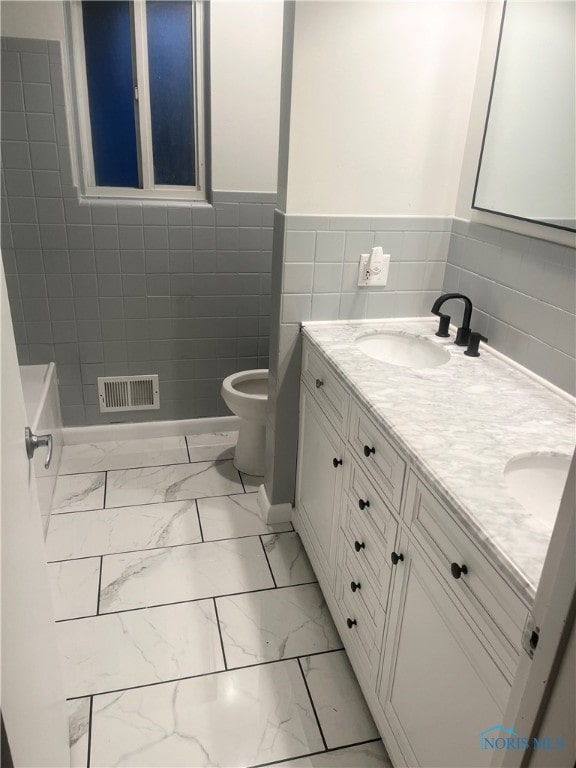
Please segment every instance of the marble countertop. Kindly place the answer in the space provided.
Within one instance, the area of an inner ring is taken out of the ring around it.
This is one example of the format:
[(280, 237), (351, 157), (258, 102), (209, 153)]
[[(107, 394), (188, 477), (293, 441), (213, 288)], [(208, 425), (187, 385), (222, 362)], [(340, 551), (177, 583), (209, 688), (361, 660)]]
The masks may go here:
[[(572, 400), (557, 393), (482, 345), (480, 358), (464, 356), (464, 348), (453, 345), (454, 333), (447, 339), (436, 338), (437, 320), (433, 318), (403, 318), (366, 322), (304, 323), (303, 334), (328, 361), (338, 376), (345, 381), (358, 401), (389, 434), (436, 492), (447, 501), (493, 563), (528, 604), (532, 602), (539, 580), (553, 527), (532, 516), (507, 492), (503, 472), (508, 460), (523, 454), (537, 452), (573, 455), (575, 439), (575, 408)], [(450, 353), (450, 361), (438, 367), (414, 369), (387, 364), (366, 356), (354, 343), (360, 336), (380, 331), (406, 332), (424, 337), (445, 347)]]

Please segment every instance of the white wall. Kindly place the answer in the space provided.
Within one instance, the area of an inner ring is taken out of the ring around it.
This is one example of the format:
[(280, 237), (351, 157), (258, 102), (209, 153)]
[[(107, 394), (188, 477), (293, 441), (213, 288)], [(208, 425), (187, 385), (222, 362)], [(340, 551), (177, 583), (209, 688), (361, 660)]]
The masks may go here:
[(283, 3), (279, 0), (266, 0), (258, 2), (247, 2), (243, 0), (213, 0), (211, 4), (211, 58), (212, 140), (213, 144), (212, 173), (214, 190), (276, 191), (277, 179)]
[(59, 40), (63, 40), (65, 35), (63, 4), (60, 0), (3, 0), (0, 4), (0, 21), (2, 35), (15, 37)]
[(288, 213), (403, 215), (454, 215), (473, 93), (486, 3), (482, 0), (467, 2), (424, 0), (398, 2), (298, 2), (296, 8), (293, 61), (287, 207)]
[[(282, 0), (212, 0), (211, 5), (211, 68), (212, 133), (212, 185), (215, 190), (276, 192), (277, 182), (279, 105), (280, 99), (280, 72), (282, 37)], [(29, 0), (3, 0), (0, 7), (1, 33), (6, 36), (65, 40), (64, 6), (62, 0), (44, 0), (40, 3)]]

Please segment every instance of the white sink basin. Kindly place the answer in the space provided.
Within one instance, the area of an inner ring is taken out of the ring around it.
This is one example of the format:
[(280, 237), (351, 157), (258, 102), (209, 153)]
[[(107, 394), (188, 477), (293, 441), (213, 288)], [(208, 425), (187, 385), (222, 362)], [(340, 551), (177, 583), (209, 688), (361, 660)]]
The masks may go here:
[(427, 368), (441, 366), (450, 360), (450, 354), (446, 349), (422, 337), (400, 332), (380, 333), (368, 334), (357, 339), (355, 344), (366, 355), (374, 359), (398, 366), (417, 368)]
[(535, 453), (517, 457), (509, 461), (504, 470), (505, 481), (509, 492), (524, 508), (528, 512), (536, 517), (552, 529), (554, 525), (566, 481), (570, 464), (570, 457), (562, 454), (541, 454)]

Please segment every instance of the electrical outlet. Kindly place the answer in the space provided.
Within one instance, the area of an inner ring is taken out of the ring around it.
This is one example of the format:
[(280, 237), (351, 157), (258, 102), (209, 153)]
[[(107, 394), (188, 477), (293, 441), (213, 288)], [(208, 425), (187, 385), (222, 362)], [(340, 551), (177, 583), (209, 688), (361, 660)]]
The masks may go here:
[(377, 254), (372, 257), (372, 265), (369, 269), (370, 254), (361, 254), (358, 277), (358, 286), (362, 287), (373, 286), (385, 286), (387, 283), (390, 259), (390, 254)]

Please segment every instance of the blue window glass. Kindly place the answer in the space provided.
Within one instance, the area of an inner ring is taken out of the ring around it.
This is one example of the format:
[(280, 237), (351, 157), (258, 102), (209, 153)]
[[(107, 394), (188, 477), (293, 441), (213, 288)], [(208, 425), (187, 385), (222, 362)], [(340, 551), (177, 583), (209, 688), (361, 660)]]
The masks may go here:
[(82, 6), (89, 104), (96, 186), (139, 187), (139, 177), (136, 130), (133, 93), (134, 82), (132, 64), (131, 27), (129, 3), (115, 0), (83, 0)]
[(155, 184), (195, 186), (194, 96), (193, 67), (192, 8), (189, 0), (148, 0), (147, 5), (148, 50), (153, 159)]

